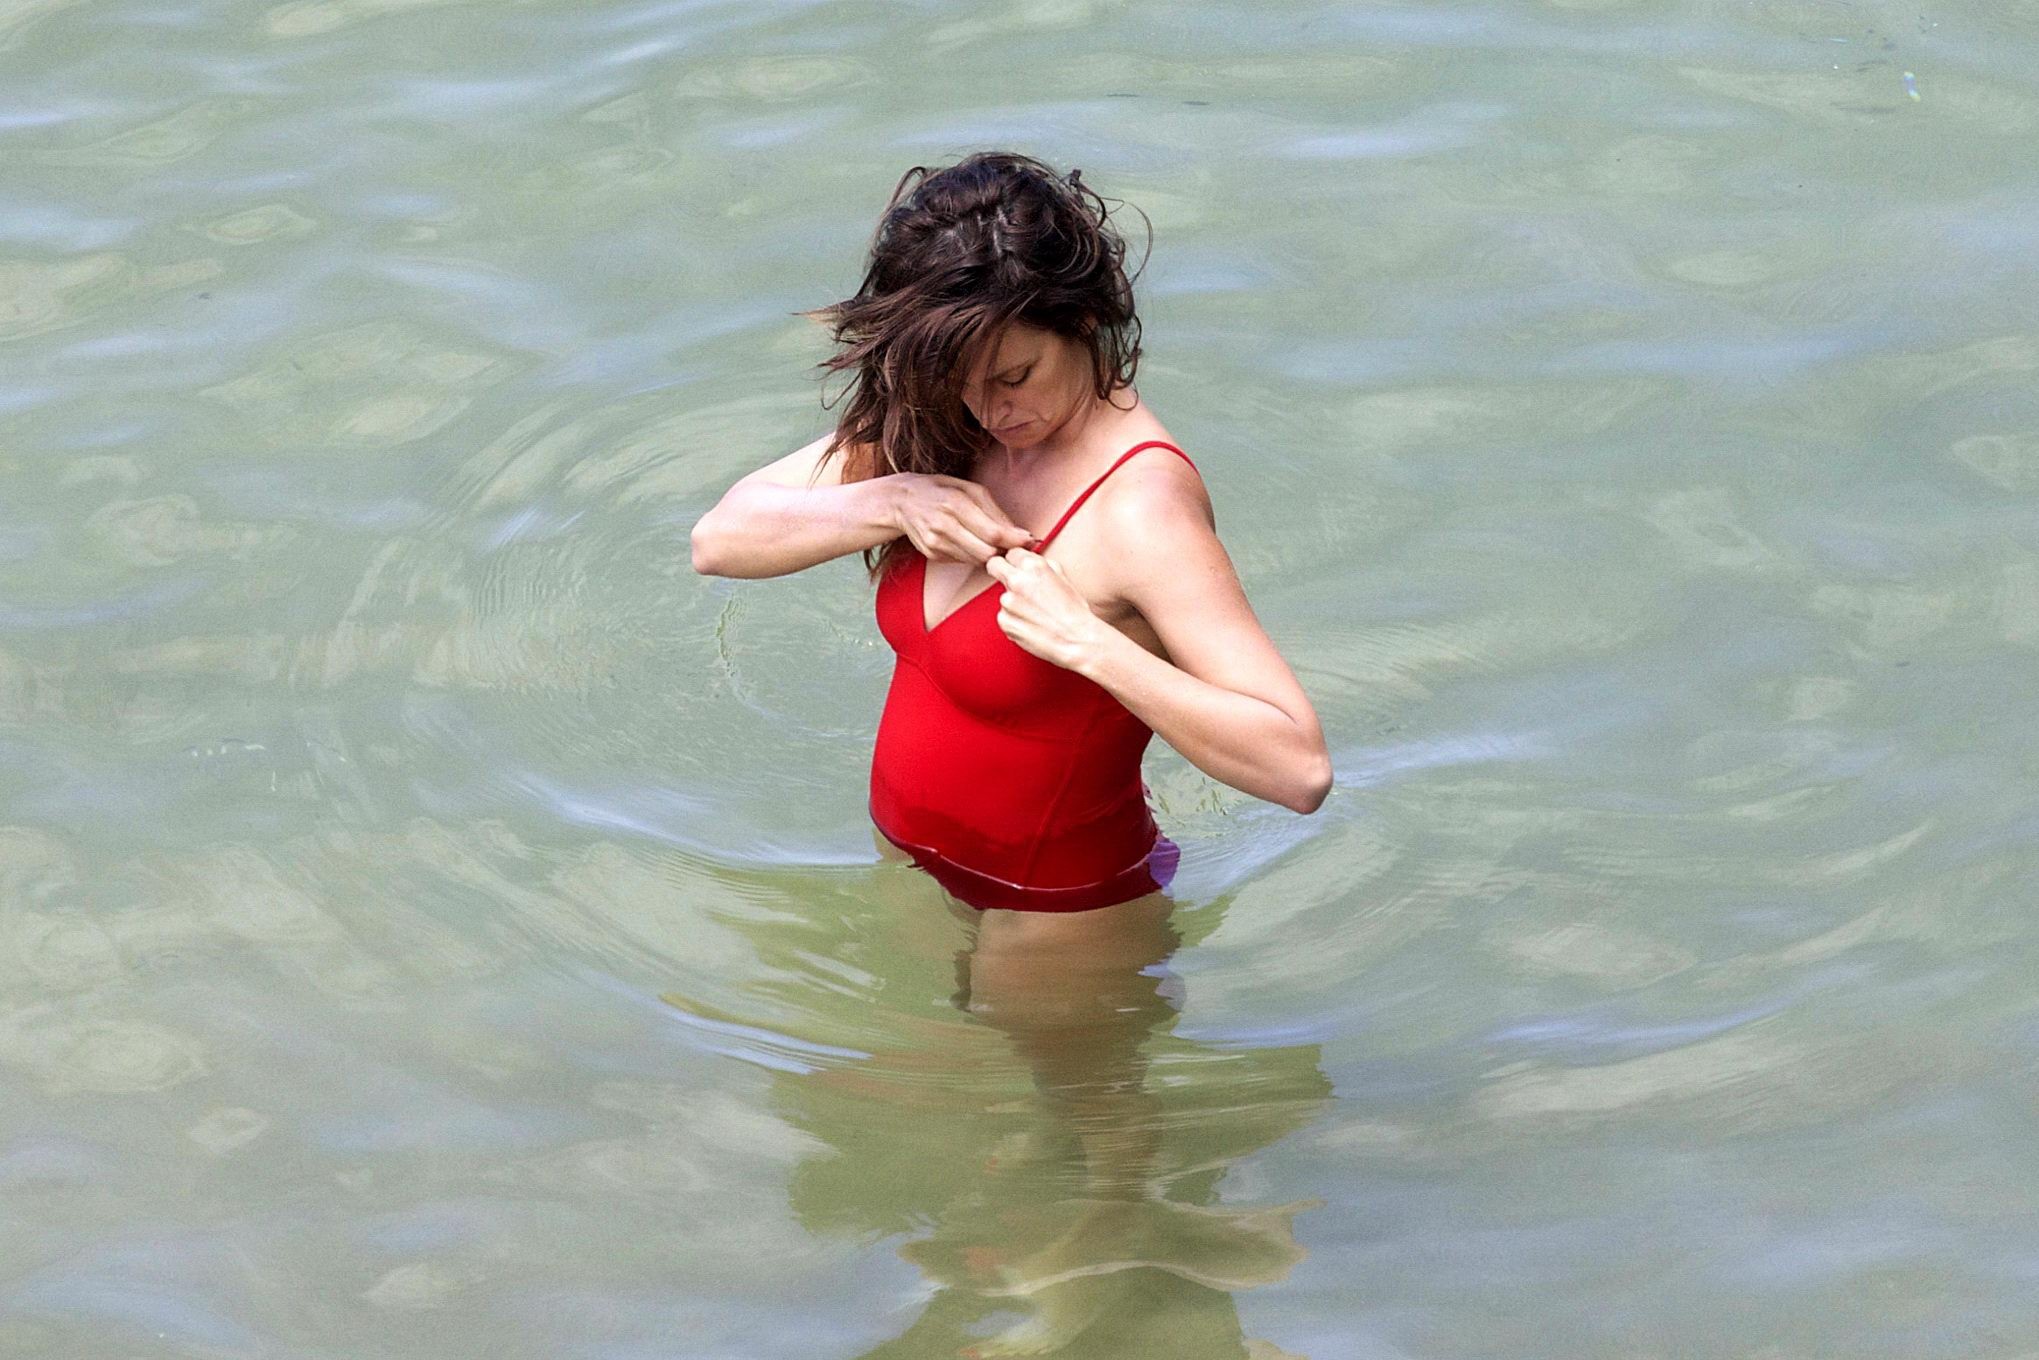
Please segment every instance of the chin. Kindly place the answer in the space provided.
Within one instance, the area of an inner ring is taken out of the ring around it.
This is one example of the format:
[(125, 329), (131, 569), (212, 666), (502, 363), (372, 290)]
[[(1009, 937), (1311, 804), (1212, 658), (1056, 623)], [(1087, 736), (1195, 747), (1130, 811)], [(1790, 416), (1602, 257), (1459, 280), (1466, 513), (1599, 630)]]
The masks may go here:
[(1045, 419), (1037, 419), (1028, 423), (1009, 440), (1001, 440), (1009, 447), (1027, 447), (1041, 443), (1060, 428), (1059, 423), (1053, 423)]

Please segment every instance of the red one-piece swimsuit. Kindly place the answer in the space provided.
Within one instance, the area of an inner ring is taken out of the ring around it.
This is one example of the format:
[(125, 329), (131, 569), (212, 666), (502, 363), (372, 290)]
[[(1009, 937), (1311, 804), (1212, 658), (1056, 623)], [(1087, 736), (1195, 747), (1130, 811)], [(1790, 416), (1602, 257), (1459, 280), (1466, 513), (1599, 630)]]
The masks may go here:
[[(1177, 848), (1160, 835), (1149, 809), (1139, 767), (1152, 731), (1097, 683), (1024, 651), (995, 622), (1001, 583), (982, 590), (930, 629), (924, 611), (926, 559), (909, 545), (901, 547), (876, 588), (876, 617), (897, 658), (878, 730), (871, 772), (870, 813), (878, 829), (960, 900), (975, 907), (1044, 911), (1087, 910), (1129, 900), (1165, 886), (1173, 871)], [(1037, 547), (1044, 552), (1079, 508), (1118, 468), (1147, 448), (1164, 448), (1190, 462), (1173, 444), (1154, 439), (1129, 449), (1071, 503)]]

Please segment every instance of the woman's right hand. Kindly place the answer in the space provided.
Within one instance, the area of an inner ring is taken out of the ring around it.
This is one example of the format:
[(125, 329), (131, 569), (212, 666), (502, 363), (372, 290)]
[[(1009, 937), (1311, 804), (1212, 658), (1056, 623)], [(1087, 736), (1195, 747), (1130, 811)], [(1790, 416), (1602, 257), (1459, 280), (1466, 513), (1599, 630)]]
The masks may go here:
[(929, 560), (966, 561), (980, 566), (991, 558), (1035, 541), (1032, 535), (1012, 522), (982, 486), (965, 479), (936, 474), (898, 473), (888, 479), (896, 482), (894, 516), (898, 529)]

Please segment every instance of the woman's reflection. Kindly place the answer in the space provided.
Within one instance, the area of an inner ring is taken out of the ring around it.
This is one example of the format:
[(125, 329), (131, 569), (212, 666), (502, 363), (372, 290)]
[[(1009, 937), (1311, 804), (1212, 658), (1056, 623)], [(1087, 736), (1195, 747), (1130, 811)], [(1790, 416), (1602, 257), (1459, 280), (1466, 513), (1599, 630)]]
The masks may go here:
[[(1314, 1200), (1255, 1208), (1218, 1204), (1218, 1183), (1233, 1163), (1310, 1122), (1330, 1097), (1315, 1045), (1219, 1049), (1173, 1035), (1181, 988), (1165, 965), (1181, 943), (1177, 919), (1208, 932), (1220, 914), (1215, 908), (1178, 919), (1162, 895), (1085, 913), (931, 912), (927, 896), (916, 891), (843, 928), (861, 935), (860, 964), (876, 971), (864, 1000), (887, 1000), (831, 1031), (837, 1044), (848, 1031), (871, 1058), (778, 1078), (781, 1112), (834, 1150), (797, 1168), (789, 1192), (794, 1210), (811, 1230), (905, 1239), (898, 1249), (935, 1288), (905, 1333), (864, 1353), (866, 1360), (927, 1356), (1166, 1356), (1189, 1360), (1262, 1360), (1282, 1352), (1244, 1338), (1230, 1292), (1282, 1280), (1303, 1256), (1292, 1220)], [(954, 1009), (939, 1003), (952, 984), (935, 973), (945, 954), (955, 968)], [(818, 993), (781, 973), (816, 1019)], [(812, 938), (780, 958), (814, 957)]]
[[(983, 1357), (1063, 1352), (1085, 1334), (1102, 1354), (1126, 1355), (1129, 1340), (1150, 1353), (1191, 1356), (1245, 1354), (1229, 1292), (1281, 1280), (1303, 1255), (1290, 1222), (1307, 1201), (1256, 1210), (1211, 1206), (1208, 1184), (1185, 1200), (1168, 1196), (1170, 1188), (1200, 1175), (1207, 1184), (1247, 1148), (1234, 1146), (1185, 1163), (1162, 1156), (1173, 1104), (1149, 1088), (1150, 1050), (1178, 1014), (1166, 962), (1180, 943), (1167, 898), (1157, 894), (1121, 906), (1070, 914), (987, 911), (978, 918), (973, 946), (958, 956), (962, 1007), (1003, 1034), (1031, 1073), (1046, 1128), (1037, 1139), (1008, 1137), (995, 1155), (1009, 1189), (986, 1215), (956, 1215), (901, 1250), (934, 1281), (977, 1297), (1019, 1306), (1022, 1317), (963, 1351)], [(1169, 1075), (1198, 1080), (1194, 1052), (1168, 1054)], [(1159, 1349), (1156, 1320), (1165, 1315), (1171, 1332), (1193, 1318), (1196, 1331)], [(1178, 1110), (1175, 1131), (1196, 1136)], [(1319, 1076), (1311, 1105), (1328, 1092)]]

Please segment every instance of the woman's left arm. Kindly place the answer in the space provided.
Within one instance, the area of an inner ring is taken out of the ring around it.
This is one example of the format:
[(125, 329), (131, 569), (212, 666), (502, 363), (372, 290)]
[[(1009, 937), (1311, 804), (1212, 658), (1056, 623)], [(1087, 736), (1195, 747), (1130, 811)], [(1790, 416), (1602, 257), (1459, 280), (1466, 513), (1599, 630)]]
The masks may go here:
[(1000, 626), (1019, 646), (1100, 684), (1194, 765), (1212, 777), (1248, 793), (1304, 813), (1315, 811), (1330, 790), (1332, 773), (1321, 727), (1307, 696), (1253, 613), (1215, 529), (1199, 483), (1191, 475), (1142, 476), (1106, 506), (1119, 594), (1145, 618), (1165, 647), (1168, 660), (1155, 655), (1097, 616), (1054, 561), (1021, 549), (991, 561), (986, 569), (1006, 586), (999, 613)]

